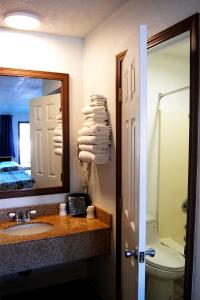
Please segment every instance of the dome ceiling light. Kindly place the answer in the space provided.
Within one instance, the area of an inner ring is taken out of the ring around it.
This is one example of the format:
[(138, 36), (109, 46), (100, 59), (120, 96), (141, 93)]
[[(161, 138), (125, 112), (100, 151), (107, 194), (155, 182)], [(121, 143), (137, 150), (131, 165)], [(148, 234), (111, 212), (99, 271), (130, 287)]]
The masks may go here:
[(29, 13), (21, 12), (14, 12), (7, 14), (4, 19), (4, 23), (9, 27), (17, 29), (26, 30), (32, 30), (36, 28), (40, 25), (40, 20), (38, 16)]

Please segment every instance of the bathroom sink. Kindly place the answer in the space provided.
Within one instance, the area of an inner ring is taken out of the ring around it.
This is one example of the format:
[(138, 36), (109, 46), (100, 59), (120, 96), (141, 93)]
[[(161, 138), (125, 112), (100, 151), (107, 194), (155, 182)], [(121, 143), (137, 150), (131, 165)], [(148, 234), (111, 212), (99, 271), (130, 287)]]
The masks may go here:
[(51, 230), (54, 226), (48, 223), (26, 223), (24, 224), (18, 224), (14, 226), (9, 227), (2, 230), (2, 233), (9, 235), (15, 236), (32, 235), (46, 232)]

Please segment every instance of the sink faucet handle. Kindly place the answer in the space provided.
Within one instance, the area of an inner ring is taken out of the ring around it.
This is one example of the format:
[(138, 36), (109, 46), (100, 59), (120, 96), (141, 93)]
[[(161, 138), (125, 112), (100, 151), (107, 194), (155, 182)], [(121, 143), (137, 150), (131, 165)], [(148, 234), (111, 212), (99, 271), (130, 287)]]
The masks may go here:
[(30, 211), (29, 210), (27, 216), (28, 220), (31, 220), (31, 217), (34, 215), (36, 215), (37, 211), (34, 209)]
[(28, 214), (32, 215), (36, 215), (37, 211), (34, 209), (28, 212), (30, 213)]
[(11, 212), (7, 214), (9, 215), (8, 216), (12, 219), (16, 217), (16, 212)]

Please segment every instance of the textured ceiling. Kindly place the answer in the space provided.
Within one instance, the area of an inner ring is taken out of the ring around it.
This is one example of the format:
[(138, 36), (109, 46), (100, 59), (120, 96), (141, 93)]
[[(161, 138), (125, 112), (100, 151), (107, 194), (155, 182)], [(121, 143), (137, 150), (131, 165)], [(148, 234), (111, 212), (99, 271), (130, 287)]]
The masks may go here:
[(17, 11), (22, 11), (31, 13), (36, 14), (41, 18), (42, 22), (41, 26), (35, 31), (59, 35), (68, 35), (72, 36), (83, 37), (99, 24), (115, 10), (128, 0), (0, 0), (0, 27), (6, 27), (3, 22), (3, 18), (7, 13)]
[(12, 113), (10, 114), (28, 112), (29, 110), (29, 103), (30, 99), (41, 96), (42, 94), (42, 79), (29, 78), (25, 77), (0, 76), (0, 114), (7, 114)]

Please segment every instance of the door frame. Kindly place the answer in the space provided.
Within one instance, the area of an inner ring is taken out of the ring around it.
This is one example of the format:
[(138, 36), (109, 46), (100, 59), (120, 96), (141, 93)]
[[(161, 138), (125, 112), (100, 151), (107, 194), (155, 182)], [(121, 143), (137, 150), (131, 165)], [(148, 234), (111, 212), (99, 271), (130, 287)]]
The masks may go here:
[[(187, 223), (186, 233), (185, 264), (184, 291), (184, 300), (191, 300), (193, 267), (194, 241), (195, 223), (196, 201), (197, 174), (198, 140), (198, 117), (199, 95), (199, 15), (198, 13), (148, 38), (147, 47), (149, 49), (155, 46), (187, 31), (190, 31), (190, 118), (189, 141), (189, 157), (188, 180), (188, 200)], [(121, 217), (122, 205), (121, 190), (122, 186), (121, 179), (121, 169), (122, 165), (121, 160), (121, 80), (122, 82), (121, 73), (121, 69), (122, 63), (127, 51), (119, 53), (116, 57), (116, 291), (117, 299), (121, 299), (121, 238)]]
[(121, 161), (122, 149), (122, 136), (121, 132), (122, 124), (122, 63), (127, 52), (127, 49), (116, 56), (116, 299), (119, 300), (121, 299), (121, 247), (122, 237), (121, 233), (122, 225), (121, 227), (122, 217), (122, 196), (121, 198), (122, 190), (122, 182), (121, 184), (122, 176), (122, 165)]

